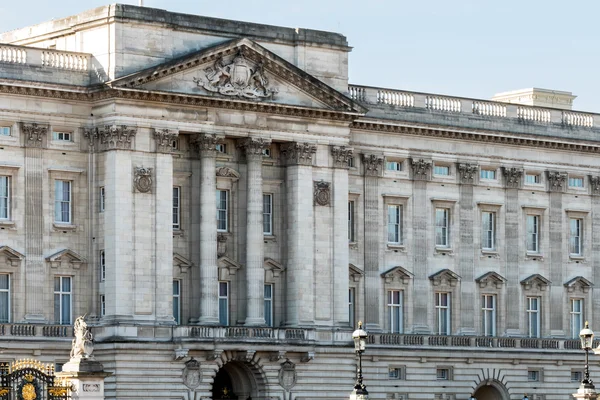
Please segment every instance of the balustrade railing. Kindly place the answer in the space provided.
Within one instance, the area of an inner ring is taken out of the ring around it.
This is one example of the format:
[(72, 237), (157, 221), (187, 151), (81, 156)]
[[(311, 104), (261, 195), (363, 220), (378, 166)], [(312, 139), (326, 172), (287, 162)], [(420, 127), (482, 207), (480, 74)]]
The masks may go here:
[(477, 101), (473, 101), (472, 106), (472, 111), (474, 114), (487, 116), (500, 117), (506, 117), (507, 113), (506, 105), (498, 103), (492, 102)]
[(23, 48), (2, 45), (0, 48), (0, 62), (6, 63), (25, 64), (27, 61), (27, 54), (25, 49)]
[(91, 54), (64, 51), (43, 49), (31, 47), (2, 44), (0, 47), (0, 63), (23, 64), (61, 70), (84, 72), (88, 72), (91, 58)]
[(567, 111), (562, 111), (562, 124), (569, 126), (586, 127), (590, 128), (594, 126), (594, 119), (592, 115), (585, 114)]
[(432, 95), (427, 95), (425, 103), (426, 108), (432, 110), (450, 112), (457, 113), (461, 112), (461, 103), (460, 99), (455, 98), (438, 96)]

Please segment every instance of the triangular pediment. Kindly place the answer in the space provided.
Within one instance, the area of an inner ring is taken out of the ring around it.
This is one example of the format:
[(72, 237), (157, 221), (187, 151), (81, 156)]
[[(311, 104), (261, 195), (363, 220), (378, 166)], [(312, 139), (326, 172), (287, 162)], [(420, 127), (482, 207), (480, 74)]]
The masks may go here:
[(230, 258), (225, 256), (218, 258), (217, 262), (219, 271), (219, 279), (225, 281), (230, 280), (232, 275), (235, 275), (237, 271), (241, 268), (241, 264)]
[(399, 283), (407, 284), (409, 280), (413, 277), (413, 274), (404, 268), (400, 266), (396, 266), (380, 274), (385, 280), (386, 283), (391, 283), (395, 281)]
[(457, 284), (461, 279), (459, 275), (449, 269), (443, 269), (429, 276), (429, 278), (432, 282), (434, 286), (444, 285), (448, 285), (453, 287), (457, 285)]
[(81, 264), (85, 263), (86, 261), (85, 259), (75, 252), (69, 249), (63, 249), (47, 257), (46, 256), (46, 261), (50, 262), (51, 266), (56, 268), (56, 267), (60, 266), (63, 261), (69, 262), (73, 268), (79, 268)]
[(23, 254), (12, 248), (8, 246), (0, 246), (0, 256), (4, 256), (9, 264), (12, 266), (18, 266), (25, 257)]
[(493, 271), (491, 271), (484, 274), (475, 280), (479, 284), (480, 288), (484, 288), (488, 286), (494, 286), (499, 289), (507, 280), (501, 275)]
[(551, 284), (551, 281), (539, 274), (534, 274), (524, 279), (520, 282), (524, 287), (525, 290), (536, 289), (543, 291)]
[(579, 290), (584, 293), (588, 293), (589, 289), (593, 287), (593, 285), (590, 281), (585, 278), (581, 276), (577, 276), (565, 283), (564, 285), (569, 292), (575, 292)]
[(217, 167), (216, 170), (216, 176), (219, 178), (227, 178), (235, 180), (239, 180), (240, 176), (239, 172), (229, 167), (223, 166), (221, 167)]
[(284, 267), (282, 264), (271, 258), (265, 258), (264, 261), (264, 267), (266, 275), (268, 275), (268, 278), (272, 279), (277, 278), (284, 272)]
[(353, 264), (349, 263), (349, 275), (351, 279), (355, 282), (359, 282), (360, 280), (364, 274), (364, 272), (359, 268)]
[(188, 259), (184, 257), (177, 253), (173, 253), (173, 265), (179, 267), (181, 272), (182, 273), (186, 273), (188, 269), (192, 267), (193, 263)]
[(332, 110), (357, 114), (364, 114), (366, 109), (348, 97), (258, 44), (247, 38), (233, 40), (205, 49), (190, 54), (118, 79), (108, 83), (111, 87), (148, 92), (183, 94), (193, 96), (216, 97), (233, 101), (262, 102), (306, 108)]

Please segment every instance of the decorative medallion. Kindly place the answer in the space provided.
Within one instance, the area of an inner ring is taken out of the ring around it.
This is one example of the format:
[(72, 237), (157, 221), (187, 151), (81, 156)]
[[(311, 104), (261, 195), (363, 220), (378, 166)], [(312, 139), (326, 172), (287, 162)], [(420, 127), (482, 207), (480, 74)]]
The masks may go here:
[(519, 168), (511, 167), (505, 167), (504, 172), (506, 187), (511, 188), (520, 188), (522, 183), (523, 170)]
[(295, 364), (288, 359), (283, 363), (281, 365), (278, 378), (280, 384), (284, 389), (289, 391), (291, 389), (295, 386), (297, 379), (297, 374), (295, 368)]
[(134, 186), (139, 192), (146, 193), (150, 192), (152, 185), (152, 168), (139, 167), (135, 167), (134, 172)]
[(42, 148), (42, 141), (48, 130), (48, 127), (44, 125), (39, 125), (35, 123), (28, 124), (22, 123), (21, 127), (26, 136), (26, 145), (29, 147), (35, 147)]
[(200, 363), (192, 357), (190, 360), (185, 363), (185, 367), (183, 371), (183, 381), (184, 385), (191, 389), (194, 389), (198, 387), (201, 381), (201, 376)]
[(218, 58), (213, 65), (213, 66), (205, 69), (205, 78), (192, 78), (197, 86), (203, 88), (208, 91), (218, 93), (223, 95), (254, 99), (271, 98), (277, 93), (277, 89), (269, 88), (269, 81), (264, 73), (262, 63), (258, 63), (253, 66), (246, 58), (241, 50), (240, 50), (230, 63), (226, 64), (222, 57)]
[(413, 180), (429, 180), (429, 172), (432, 165), (431, 161), (427, 161), (421, 158), (422, 159), (412, 159), (411, 165), (413, 169)]
[(477, 174), (478, 167), (476, 164), (466, 163), (458, 163), (458, 170), (460, 178), (460, 183), (467, 184), (472, 184), (474, 183), (476, 172)]
[(564, 191), (567, 178), (567, 174), (556, 171), (548, 171), (549, 192), (560, 192)]
[(326, 206), (330, 204), (330, 182), (325, 182), (323, 180), (319, 181), (314, 181), (314, 203), (322, 206)]

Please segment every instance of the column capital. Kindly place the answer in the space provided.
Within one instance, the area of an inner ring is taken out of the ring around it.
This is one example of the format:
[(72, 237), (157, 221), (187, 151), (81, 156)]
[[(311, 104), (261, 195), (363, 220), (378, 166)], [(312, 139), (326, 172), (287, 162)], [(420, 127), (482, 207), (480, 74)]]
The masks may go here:
[(364, 174), (366, 176), (381, 176), (383, 169), (383, 164), (384, 160), (382, 155), (370, 154), (363, 154)]
[(173, 149), (173, 141), (177, 140), (179, 133), (177, 130), (167, 129), (153, 129), (153, 136), (155, 140), (156, 144), (156, 152), (163, 153), (172, 153)]
[(553, 171), (548, 171), (548, 190), (551, 192), (556, 192), (560, 193), (563, 192), (566, 188), (567, 176), (567, 172)]
[(503, 172), (505, 179), (505, 186), (508, 188), (521, 188), (522, 184), (523, 169), (516, 167), (503, 167)]
[(412, 157), (411, 162), (411, 166), (413, 170), (413, 179), (415, 180), (426, 181), (430, 180), (430, 172), (432, 165), (432, 161), (421, 158), (417, 159)]
[(348, 163), (350, 159), (353, 155), (353, 149), (345, 146), (331, 146), (331, 153), (333, 157), (333, 164), (334, 168), (341, 168), (348, 169)]
[(90, 148), (94, 150), (132, 149), (132, 140), (135, 136), (137, 132), (136, 128), (129, 127), (126, 125), (114, 125), (106, 125), (102, 127), (86, 128), (83, 133), (86, 138), (88, 139)]
[(25, 144), (28, 147), (36, 147), (41, 148), (43, 144), (43, 138), (47, 135), (48, 127), (47, 125), (40, 125), (36, 123), (22, 123), (21, 128), (24, 134), (26, 139)]
[(244, 152), (247, 157), (257, 156), (262, 157), (263, 155), (263, 150), (269, 147), (271, 143), (271, 139), (257, 138), (250, 137), (238, 140), (236, 147), (241, 148)]
[(600, 195), (600, 176), (594, 176), (590, 175), (591, 194), (594, 195)]
[(286, 159), (287, 165), (301, 165), (312, 166), (312, 156), (316, 153), (317, 145), (309, 143), (304, 143), (294, 142), (292, 143), (288, 143), (281, 145), (281, 152), (285, 159)]
[(196, 152), (204, 156), (209, 156), (216, 157), (216, 146), (219, 141), (224, 138), (213, 134), (205, 134), (201, 133), (193, 136), (191, 140), (191, 144)]
[(477, 171), (478, 171), (478, 165), (473, 163), (458, 163), (459, 181), (462, 184), (474, 184)]

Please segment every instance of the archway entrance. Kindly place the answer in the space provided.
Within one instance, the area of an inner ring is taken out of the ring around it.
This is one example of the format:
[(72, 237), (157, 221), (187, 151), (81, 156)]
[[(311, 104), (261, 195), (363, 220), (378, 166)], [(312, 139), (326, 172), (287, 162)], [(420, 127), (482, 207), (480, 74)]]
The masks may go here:
[(251, 367), (240, 361), (230, 361), (224, 365), (217, 373), (214, 379), (212, 389), (212, 400), (249, 400), (247, 399), (258, 400), (264, 398), (264, 385), (258, 372), (254, 373)]
[(504, 400), (504, 396), (500, 389), (493, 384), (486, 384), (479, 387), (474, 394), (474, 397), (478, 400)]

